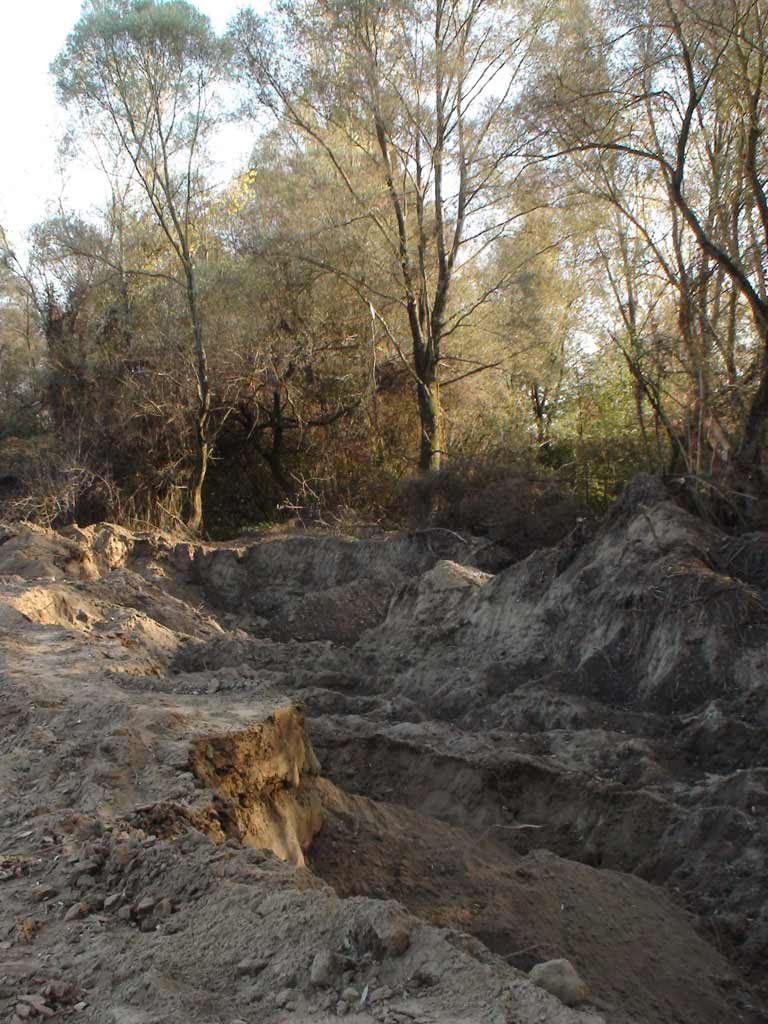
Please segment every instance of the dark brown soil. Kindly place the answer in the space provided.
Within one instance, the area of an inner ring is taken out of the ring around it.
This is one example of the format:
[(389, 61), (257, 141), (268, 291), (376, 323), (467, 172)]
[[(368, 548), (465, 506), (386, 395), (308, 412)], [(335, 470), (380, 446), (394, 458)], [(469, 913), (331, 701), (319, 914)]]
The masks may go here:
[[(596, 1007), (611, 1011), (613, 1021), (643, 1024), (692, 1024), (750, 1018), (733, 1012), (739, 1006), (746, 1012), (751, 997), (740, 991), (737, 975), (705, 940), (694, 933), (690, 916), (671, 905), (659, 890), (634, 877), (610, 871), (597, 871), (541, 850), (519, 857), (487, 835), (478, 836), (392, 804), (376, 803), (326, 788), (324, 798), (331, 813), (310, 849), (310, 868), (333, 886), (340, 895), (399, 899), (411, 912), (438, 924), (471, 933), (517, 968), (526, 971), (542, 960), (569, 957), (593, 990)], [(509, 828), (532, 832), (521, 824)]]

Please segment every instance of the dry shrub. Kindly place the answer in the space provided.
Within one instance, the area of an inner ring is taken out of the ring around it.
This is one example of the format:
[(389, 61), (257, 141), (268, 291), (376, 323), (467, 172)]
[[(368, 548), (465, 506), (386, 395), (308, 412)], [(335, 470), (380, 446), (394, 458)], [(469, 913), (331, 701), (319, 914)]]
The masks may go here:
[(649, 509), (662, 502), (669, 500), (672, 496), (664, 480), (658, 475), (637, 474), (622, 491), (609, 513), (607, 521), (610, 526), (626, 525), (640, 512)]
[(768, 622), (768, 610), (760, 592), (739, 579), (719, 572), (700, 561), (671, 565), (657, 588), (651, 588), (651, 592), (662, 604), (667, 615), (680, 614), (690, 619), (693, 612), (700, 623), (713, 627), (736, 629), (749, 625)]
[(715, 560), (720, 570), (761, 590), (768, 593), (768, 532), (754, 532), (739, 536), (726, 538), (715, 553)]
[(0, 492), (0, 519), (7, 521), (25, 521), (48, 527), (59, 527), (76, 522), (81, 525), (119, 517), (115, 489), (109, 480), (95, 469), (90, 455), (79, 445), (65, 446), (53, 443), (46, 437), (31, 439), (14, 439), (14, 445), (6, 444), (3, 453), (3, 464), (14, 467), (7, 475), (12, 477), (14, 485)]
[(743, 534), (753, 531), (768, 531), (768, 481), (763, 473), (749, 473), (735, 463), (716, 475), (705, 476), (692, 474), (666, 478), (665, 482), (671, 495), (678, 504), (704, 522), (730, 534)]
[(471, 463), (455, 462), (440, 471), (406, 482), (401, 488), (398, 510), (412, 528), (438, 527), (487, 537), (504, 548), (508, 562), (521, 560), (535, 550), (556, 545), (588, 514), (573, 495), (561, 487), (557, 479), (531, 467), (499, 464), (489, 459)]

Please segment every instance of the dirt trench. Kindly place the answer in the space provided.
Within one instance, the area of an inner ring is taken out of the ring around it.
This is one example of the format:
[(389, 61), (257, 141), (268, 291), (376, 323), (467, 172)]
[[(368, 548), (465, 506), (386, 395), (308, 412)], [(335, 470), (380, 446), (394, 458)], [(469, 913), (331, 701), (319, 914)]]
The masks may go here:
[[(406, 538), (360, 542), (306, 536), (201, 550), (165, 537), (140, 538), (106, 527), (72, 537), (21, 530), (0, 547), (2, 661), (0, 783), (16, 794), (13, 812), (0, 821), (0, 855), (11, 855), (0, 926), (18, 942), (15, 919), (35, 921), (34, 940), (49, 959), (61, 958), (72, 928), (92, 954), (94, 1022), (154, 1024), (152, 1002), (136, 981), (137, 956), (166, 965), (153, 998), (168, 1006), (180, 998), (194, 1024), (295, 1020), (326, 1012), (334, 1020), (345, 989), (390, 991), (377, 1011), (361, 1002), (360, 1020), (575, 1024), (755, 1024), (766, 1019), (768, 769), (764, 768), (768, 711), (763, 682), (768, 653), (760, 638), (725, 627), (710, 643), (709, 604), (693, 604), (685, 641), (664, 649), (664, 609), (648, 601), (642, 631), (659, 649), (643, 655), (641, 682), (614, 657), (639, 609), (619, 590), (646, 577), (712, 539), (662, 501), (655, 526), (646, 531), (647, 512), (613, 525), (567, 561), (547, 551), (493, 577), (456, 562), (461, 550), (437, 551)], [(570, 958), (591, 987), (591, 1002), (570, 1012), (530, 985), (521, 973), (543, 959)], [(127, 957), (120, 997), (133, 1014), (111, 1014), (102, 946)], [(314, 959), (328, 952), (339, 973), (330, 986), (312, 982)], [(679, 664), (687, 665), (685, 703), (662, 690)], [(56, 890), (43, 916), (23, 872)], [(596, 600), (597, 628), (583, 618), (587, 579)], [(2, 967), (10, 952), (0, 947), (0, 1013), (10, 1002)], [(231, 935), (255, 949), (241, 970)], [(201, 986), (229, 1001), (224, 1017)], [(693, 669), (709, 674), (694, 700)], [(172, 936), (188, 930), (183, 959)], [(730, 651), (729, 677), (719, 677), (724, 651)], [(663, 526), (669, 541), (660, 555), (656, 545)], [(617, 551), (625, 570), (612, 584)], [(409, 940), (370, 938), (390, 931)], [(738, 612), (750, 617), (759, 595)]]
[[(545, 825), (519, 821), (513, 812), (504, 825), (487, 825), (489, 809), (461, 810), (460, 795), (483, 783), (482, 773), (471, 780), (466, 766), (461, 780), (454, 764), (424, 757), (410, 759), (406, 771), (391, 758), (389, 800), (355, 795), (323, 776), (295, 711), (284, 711), (258, 728), (195, 740), (190, 765), (200, 784), (216, 793), (214, 824), (201, 825), (214, 839), (272, 851), (282, 859), (307, 868), (344, 899), (396, 900), (424, 922), (471, 935), (512, 967), (526, 972), (543, 960), (566, 958), (577, 964), (592, 993), (591, 1004), (615, 1024), (656, 1024), (758, 1020), (751, 996), (732, 967), (696, 928), (693, 919), (660, 889), (629, 873), (593, 867), (551, 852), (554, 843)], [(382, 765), (358, 761), (354, 774), (357, 790), (382, 786)], [(445, 821), (446, 793), (454, 794), (452, 824)]]
[[(227, 608), (241, 599), (267, 617), (239, 619), (251, 638), (236, 653), (209, 645), (185, 654), (185, 668), (258, 665), (285, 672), (278, 683), (303, 703), (325, 780), (325, 820), (307, 854), (310, 867), (342, 894), (396, 898), (426, 920), (462, 928), (522, 968), (556, 952), (590, 964), (605, 941), (610, 960), (634, 926), (601, 892), (616, 871), (664, 888), (651, 891), (686, 923), (681, 932), (644, 917), (647, 930), (637, 943), (664, 946), (657, 933), (672, 937), (660, 960), (677, 964), (683, 951), (695, 950), (683, 980), (635, 984), (646, 968), (642, 956), (626, 955), (626, 979), (610, 981), (615, 965), (593, 968), (590, 977), (604, 1004), (629, 1020), (718, 1020), (721, 1013), (762, 1021), (765, 889), (757, 878), (766, 862), (766, 837), (760, 814), (765, 800), (766, 708), (757, 666), (737, 668), (761, 649), (764, 612), (752, 575), (750, 597), (731, 611), (727, 594), (741, 595), (742, 581), (713, 573), (712, 532), (661, 501), (651, 517), (645, 504), (633, 518), (631, 505), (593, 546), (564, 560), (546, 551), (494, 578), (440, 558), (404, 575), (413, 551), (371, 569), (359, 555), (329, 561), (329, 547), (303, 569), (299, 633), (291, 573), (283, 562), (268, 603), (249, 574), (226, 593)], [(517, 861), (549, 855), (573, 871), (599, 870), (589, 876), (595, 899), (619, 925), (613, 933), (598, 913), (575, 939), (520, 913), (519, 892), (504, 898), (506, 912), (477, 914), (479, 865), (462, 858), (444, 864), (446, 845), (461, 850), (479, 845), (495, 868), (485, 889), (486, 907)], [(727, 954), (737, 970), (695, 967), (703, 948)], [(718, 982), (702, 1002), (691, 997), (697, 972)], [(687, 588), (675, 604), (656, 598), (651, 582), (672, 593), (681, 579)], [(584, 626), (582, 610), (592, 590), (599, 629)], [(237, 558), (238, 571), (259, 564), (261, 554)], [(385, 809), (388, 826), (366, 827), (377, 811)], [(270, 568), (281, 565), (276, 544), (268, 549)], [(343, 855), (344, 835), (354, 841), (352, 859)], [(639, 630), (650, 650), (642, 652), (633, 634)], [(435, 843), (413, 860), (428, 834)], [(620, 578), (611, 569), (616, 558), (626, 566)], [(671, 989), (658, 1001), (654, 984)], [(368, 586), (375, 601), (359, 603)], [(574, 602), (573, 623), (568, 625), (567, 605)], [(291, 555), (311, 547), (304, 538)], [(206, 590), (215, 607), (218, 590)]]
[[(489, 809), (462, 813), (459, 795), (469, 792), (470, 773), (466, 769), (461, 784), (454, 765), (427, 758), (409, 760), (406, 773), (412, 790), (405, 792), (403, 769), (391, 758), (390, 799), (371, 799), (348, 791), (323, 776), (296, 709), (282, 709), (256, 727), (197, 737), (192, 746), (189, 766), (200, 786), (215, 794), (212, 815), (197, 817), (197, 825), (217, 842), (268, 850), (330, 884), (339, 897), (395, 900), (428, 924), (471, 935), (512, 967), (526, 972), (543, 960), (567, 957), (577, 964), (592, 993), (591, 1004), (615, 1024), (715, 1023), (728, 1018), (750, 1020), (751, 997), (731, 966), (696, 929), (691, 917), (656, 887), (628, 873), (596, 868), (555, 854), (545, 825), (518, 821), (513, 812), (505, 825), (487, 825)], [(382, 786), (382, 766), (362, 761), (355, 768), (356, 788)], [(455, 795), (453, 824), (444, 821), (446, 792)], [(471, 783), (484, 786), (481, 773)]]
[(247, 847), (269, 850), (282, 860), (303, 867), (305, 863), (304, 855), (322, 824), (324, 815), (317, 780), (319, 765), (305, 734), (302, 716), (293, 708), (280, 708), (265, 721), (243, 731), (199, 736), (194, 739), (188, 767), (200, 784), (216, 794), (214, 824), (206, 830), (217, 841), (233, 840)]
[[(739, 994), (735, 973), (693, 928), (687, 913), (671, 904), (661, 891), (630, 875), (597, 870), (560, 858), (542, 848), (520, 855), (494, 840), (495, 830), (478, 833), (451, 826), (399, 806), (353, 797), (325, 784), (323, 797), (328, 817), (309, 850), (310, 868), (345, 897), (395, 898), (424, 920), (471, 934), (513, 966), (525, 972), (543, 960), (569, 957), (576, 965), (593, 992), (593, 1003), (615, 1022), (654, 1024), (671, 1021), (718, 1021), (743, 1012), (750, 1002), (746, 991)], [(525, 832), (525, 825), (511, 827)]]

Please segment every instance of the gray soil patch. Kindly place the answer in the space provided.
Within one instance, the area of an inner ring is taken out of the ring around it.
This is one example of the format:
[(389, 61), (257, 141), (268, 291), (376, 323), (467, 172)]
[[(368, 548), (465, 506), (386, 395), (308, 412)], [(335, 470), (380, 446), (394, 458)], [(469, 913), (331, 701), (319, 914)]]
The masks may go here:
[[(766, 1021), (767, 893), (768, 584), (764, 536), (727, 539), (680, 510), (661, 488), (647, 484), (626, 496), (611, 521), (589, 541), (580, 537), (491, 575), (477, 566), (479, 545), (448, 536), (345, 538), (309, 533), (268, 537), (237, 545), (192, 545), (161, 534), (136, 535), (108, 525), (58, 534), (23, 526), (5, 528), (0, 559), (0, 1020), (72, 1019), (118, 1024), (371, 1020), (511, 1024), (712, 1024)], [(590, 1001), (572, 1010), (530, 982), (525, 973), (539, 961), (569, 958), (590, 988)]]

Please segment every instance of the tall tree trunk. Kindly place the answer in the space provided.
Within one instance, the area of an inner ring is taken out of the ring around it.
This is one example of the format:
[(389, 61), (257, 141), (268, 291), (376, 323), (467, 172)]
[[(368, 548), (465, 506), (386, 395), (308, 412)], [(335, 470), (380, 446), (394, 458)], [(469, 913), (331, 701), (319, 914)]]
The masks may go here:
[(195, 418), (195, 453), (188, 494), (187, 526), (194, 533), (199, 533), (203, 526), (203, 511), (202, 494), (208, 467), (210, 448), (208, 433), (211, 401), (206, 349), (204, 343), (202, 325), (199, 314), (195, 273), (190, 261), (185, 266), (188, 305), (193, 332), (198, 403)]
[(187, 527), (194, 533), (200, 533), (203, 523), (203, 512), (202, 493), (208, 467), (210, 448), (206, 441), (206, 432), (205, 423), (198, 414), (196, 421), (196, 449), (189, 489), (187, 520)]
[(290, 487), (283, 468), (284, 429), (284, 422), (281, 396), (279, 388), (275, 388), (273, 394), (272, 411), (271, 415), (272, 441), (271, 448), (263, 453), (264, 456), (270, 467), (271, 473), (274, 481), (283, 492), (287, 492)]
[(747, 470), (760, 466), (763, 462), (766, 434), (768, 430), (768, 344), (767, 342), (762, 354), (758, 386), (750, 404), (738, 452), (738, 461)]
[(420, 472), (425, 473), (439, 470), (443, 461), (444, 449), (443, 425), (438, 382), (433, 367), (433, 373), (421, 376), (417, 389), (420, 423), (420, 445), (419, 466)]
[(546, 442), (545, 409), (545, 399), (543, 394), (539, 387), (538, 383), (532, 382), (529, 386), (529, 391), (534, 419), (536, 432), (537, 447), (540, 451), (544, 446)]

